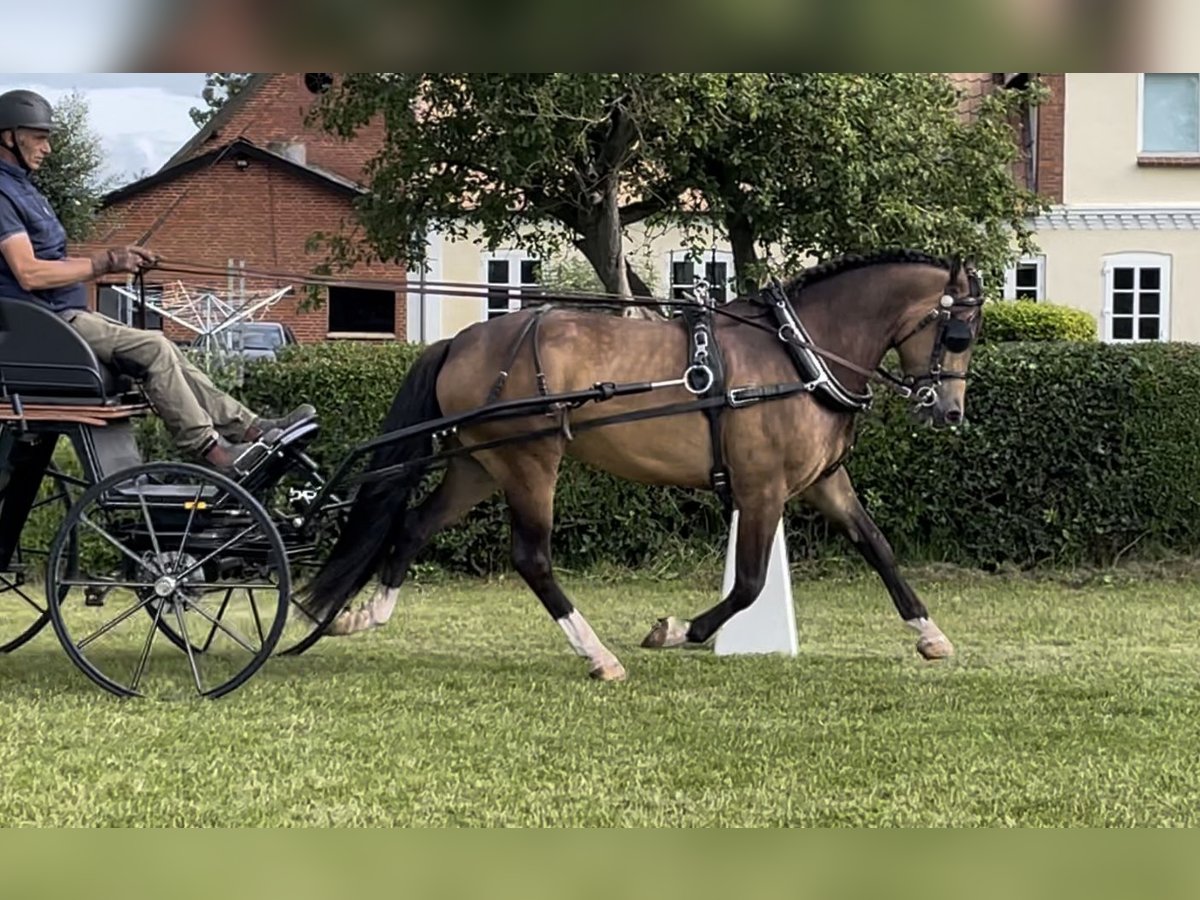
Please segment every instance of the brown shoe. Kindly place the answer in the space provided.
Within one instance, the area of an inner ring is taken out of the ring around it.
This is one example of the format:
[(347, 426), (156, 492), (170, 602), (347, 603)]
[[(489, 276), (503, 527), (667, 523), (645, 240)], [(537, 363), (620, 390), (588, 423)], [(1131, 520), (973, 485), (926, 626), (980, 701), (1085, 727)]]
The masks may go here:
[(273, 430), (286, 431), (298, 424), (315, 418), (317, 414), (316, 408), (309, 404), (303, 404), (281, 418), (273, 419), (260, 417), (255, 419), (247, 429), (244, 435), (244, 440), (251, 441), (262, 440), (264, 435), (270, 434)]
[(238, 476), (246, 474), (269, 454), (271, 445), (279, 440), (281, 434), (277, 429), (266, 433), (258, 440), (246, 443), (230, 444), (219, 440), (213, 443), (203, 455), (206, 462), (218, 471), (228, 475)]

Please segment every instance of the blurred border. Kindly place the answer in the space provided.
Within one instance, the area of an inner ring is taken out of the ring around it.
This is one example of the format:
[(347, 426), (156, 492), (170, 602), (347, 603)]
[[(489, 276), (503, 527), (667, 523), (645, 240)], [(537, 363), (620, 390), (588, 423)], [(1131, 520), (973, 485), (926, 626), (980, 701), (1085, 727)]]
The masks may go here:
[[(623, 3), (581, 4), (548, 0), (91, 0), (88, 17), (54, 16), (53, 27), (38, 9), (26, 14), (50, 39), (9, 42), (5, 62), (10, 69), (43, 68), (70, 47), (87, 46), (87, 60), (103, 59), (110, 71), (279, 70), (316, 67), (344, 70), (457, 68), (486, 69), (774, 69), (791, 70), (960, 69), (1081, 70), (1186, 69), (1196, 50), (1200, 5), (1187, 0), (739, 0), (668, 0), (654, 4)], [(86, 0), (50, 0), (68, 11)], [(98, 17), (96, 6), (112, 12)]]

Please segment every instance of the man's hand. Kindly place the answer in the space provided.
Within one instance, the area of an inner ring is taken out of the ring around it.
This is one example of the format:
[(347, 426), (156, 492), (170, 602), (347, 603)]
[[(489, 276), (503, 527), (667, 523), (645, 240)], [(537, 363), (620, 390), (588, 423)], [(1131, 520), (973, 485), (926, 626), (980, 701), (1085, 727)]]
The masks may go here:
[(91, 258), (94, 278), (111, 273), (137, 273), (143, 268), (155, 265), (159, 260), (158, 255), (147, 248), (136, 245), (129, 245), (124, 247), (112, 248), (94, 254)]

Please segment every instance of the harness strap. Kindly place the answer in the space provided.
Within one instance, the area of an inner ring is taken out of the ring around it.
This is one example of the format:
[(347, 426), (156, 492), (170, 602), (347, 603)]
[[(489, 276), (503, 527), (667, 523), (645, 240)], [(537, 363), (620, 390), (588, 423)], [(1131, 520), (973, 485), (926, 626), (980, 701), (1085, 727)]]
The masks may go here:
[[(723, 395), (630, 411), (585, 421), (574, 426), (575, 430), (581, 432), (616, 424), (692, 413), (726, 405), (738, 407), (809, 391), (808, 382), (790, 382), (764, 386), (749, 386), (732, 389)], [(546, 427), (473, 444), (451, 447), (421, 458), (363, 472), (344, 479), (331, 478), (328, 484), (353, 485), (384, 480), (402, 474), (411, 468), (510, 444), (560, 435), (559, 427)], [(388, 443), (410, 434), (432, 430), (426, 424), (411, 427), (377, 437), (370, 444)], [(591, 389), (598, 394), (592, 398), (598, 401), (629, 392), (621, 390), (611, 383), (602, 383)], [(735, 403), (731, 398), (735, 393), (739, 400)]]
[(690, 383), (686, 386), (703, 398), (719, 398), (722, 402), (704, 406), (704, 410), (709, 426), (712, 461), (710, 484), (724, 506), (727, 515), (732, 514), (733, 502), (729, 470), (724, 457), (721, 427), (721, 414), (726, 405), (726, 367), (716, 336), (711, 307), (698, 303), (682, 308), (682, 316), (687, 330), (691, 348), (690, 365), (685, 377), (691, 381), (691, 375), (705, 378), (703, 390), (697, 390), (701, 387)]
[[(484, 402), (487, 405), (494, 403), (499, 397), (506, 383), (512, 368), (526, 339), (536, 327), (546, 307), (542, 307), (534, 311), (534, 315), (530, 317), (511, 346), (507, 359)], [(545, 376), (541, 369), (540, 361), (535, 338), (534, 343), (534, 356), (539, 388), (544, 396), (546, 392), (544, 389), (546, 381)]]

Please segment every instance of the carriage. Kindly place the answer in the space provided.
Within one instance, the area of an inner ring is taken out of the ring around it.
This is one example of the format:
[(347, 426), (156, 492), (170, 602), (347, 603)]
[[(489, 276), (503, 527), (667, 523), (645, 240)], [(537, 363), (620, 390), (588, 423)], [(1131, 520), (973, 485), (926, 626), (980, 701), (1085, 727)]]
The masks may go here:
[[(874, 381), (911, 400), (918, 416), (941, 425), (960, 421), (970, 352), (980, 321), (979, 279), (961, 263), (904, 251), (838, 259), (723, 309), (693, 301), (680, 303), (680, 322), (633, 324), (612, 316), (547, 315), (548, 304), (470, 328), (453, 356), (449, 339), (429, 347), (406, 374), (381, 435), (354, 448), (326, 480), (306, 449), (318, 432), (315, 420), (294, 424), (237, 480), (198, 465), (141, 460), (134, 425), (149, 407), (128, 379), (102, 365), (71, 327), (35, 304), (0, 299), (0, 600), (17, 598), (23, 616), (0, 610), (0, 652), (17, 648), (50, 622), (71, 660), (98, 685), (121, 696), (188, 693), (217, 698), (243, 684), (274, 654), (299, 654), (332, 630), (354, 597), (378, 573), (380, 589), (365, 608), (372, 626), (386, 620), (413, 559), (435, 534), (499, 489), (513, 513), (513, 563), (597, 679), (620, 679), (626, 672), (555, 582), (550, 559), (554, 482), (565, 454), (635, 480), (713, 489), (730, 512), (738, 508), (737, 576), (728, 597), (693, 620), (661, 618), (642, 644), (648, 647), (705, 646), (729, 618), (755, 601), (765, 577), (766, 555), (789, 495), (801, 495), (847, 534), (881, 576), (903, 621), (920, 634), (916, 650), (928, 659), (947, 657), (953, 648), (898, 571), (891, 549), (858, 500), (842, 462), (853, 442), (853, 419), (870, 401)], [(871, 348), (819, 347), (795, 310), (802, 287), (806, 292), (805, 315), (835, 341), (852, 333)], [(418, 506), (409, 506), (425, 472), (444, 465), (446, 474)], [(905, 375), (894, 376), (881, 363), (886, 350), (896, 349)], [(311, 589), (302, 602), (292, 592), (298, 579)], [(45, 602), (35, 600), (37, 575), (44, 576)], [(848, 388), (833, 367), (855, 378)], [(58, 515), (52, 539), (44, 525)]]
[(143, 461), (136, 440), (139, 421), (151, 409), (131, 378), (101, 363), (73, 329), (50, 311), (20, 300), (0, 299), (0, 653), (15, 651), (51, 623), (69, 658), (94, 682), (116, 695), (220, 697), (244, 683), (273, 654), (299, 654), (320, 639), (323, 625), (293, 599), (293, 578), (313, 563), (343, 504), (327, 487), (306, 448), (319, 432), (316, 421), (301, 422), (286, 431), (263, 458), (234, 480), (206, 467), (184, 463)]

